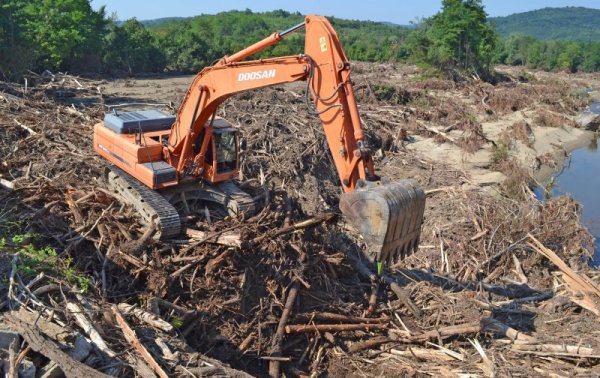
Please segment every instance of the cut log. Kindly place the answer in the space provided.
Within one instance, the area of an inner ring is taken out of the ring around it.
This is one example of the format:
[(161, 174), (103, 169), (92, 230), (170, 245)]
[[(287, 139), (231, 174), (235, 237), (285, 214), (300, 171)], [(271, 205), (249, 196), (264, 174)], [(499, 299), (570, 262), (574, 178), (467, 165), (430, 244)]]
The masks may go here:
[(380, 330), (387, 329), (388, 325), (386, 324), (324, 324), (314, 325), (308, 324), (310, 325), (289, 325), (285, 327), (286, 333), (299, 333), (322, 332), (330, 331), (331, 332), (351, 331), (358, 330)]
[(396, 340), (390, 338), (385, 336), (380, 336), (365, 341), (352, 344), (347, 350), (351, 353), (356, 353), (363, 350), (375, 348), (381, 345), (389, 343), (396, 341)]
[(411, 336), (409, 339), (413, 341), (425, 341), (432, 340), (438, 338), (446, 338), (459, 335), (466, 335), (479, 333), (481, 330), (481, 326), (479, 322), (475, 323), (468, 323), (459, 325), (444, 327), (421, 334)]
[(592, 348), (575, 345), (542, 344), (532, 345), (516, 344), (511, 346), (511, 349), (515, 351), (540, 355), (551, 356), (576, 357), (594, 358), (596, 359), (600, 358), (600, 351), (596, 351)]
[(392, 349), (388, 352), (392, 355), (406, 357), (411, 358), (409, 357), (417, 358), (421, 360), (434, 360), (455, 361), (456, 359), (442, 351), (422, 348), (411, 347), (407, 350), (402, 350)]
[(390, 319), (386, 317), (380, 318), (370, 318), (351, 316), (340, 314), (325, 312), (315, 312), (313, 313), (309, 313), (296, 315), (295, 318), (297, 320), (317, 320), (336, 321), (348, 323), (385, 323), (390, 321)]
[(310, 227), (330, 220), (337, 214), (331, 213), (326, 213), (324, 214), (318, 215), (310, 219), (295, 224), (288, 227), (284, 227), (279, 229), (275, 232), (271, 234), (265, 234), (254, 239), (253, 241), (256, 243), (260, 242), (268, 238), (278, 236), (285, 234), (290, 233), (294, 231)]
[(22, 321), (12, 314), (7, 314), (2, 318), (6, 323), (23, 337), (33, 350), (45, 356), (49, 359), (57, 364), (63, 372), (67, 378), (108, 378), (110, 377), (72, 358), (61, 350), (59, 346), (51, 340), (44, 336), (36, 325)]
[(566, 283), (572, 293), (570, 297), (573, 302), (597, 315), (595, 316), (600, 316), (600, 306), (597, 305), (600, 298), (600, 286), (585, 275), (580, 274), (571, 269), (558, 255), (551, 250), (547, 248), (537, 239), (532, 234), (527, 234), (531, 241), (528, 244), (532, 249), (549, 259), (562, 272)]
[(227, 232), (214, 236), (207, 232), (191, 229), (186, 229), (186, 235), (191, 238), (193, 242), (205, 242), (217, 244), (231, 247), (242, 248), (242, 238), (240, 234), (232, 232)]
[(122, 316), (117, 306), (113, 304), (112, 311), (118, 323), (121, 328), (126, 339), (139, 353), (146, 362), (154, 371), (160, 378), (168, 378), (167, 374), (162, 368), (154, 359), (151, 355), (139, 340), (134, 332)]
[(89, 336), (91, 340), (97, 348), (105, 353), (109, 356), (112, 357), (116, 356), (116, 353), (110, 349), (106, 343), (92, 324), (84, 315), (81, 308), (76, 304), (72, 302), (67, 302), (66, 308), (74, 317), (78, 326), (83, 330), (85, 334)]
[[(87, 358), (93, 349), (92, 345), (86, 338), (82, 336), (78, 336), (72, 349), (68, 356), (75, 360), (80, 362)], [(63, 373), (59, 365), (54, 362), (50, 362), (40, 373), (40, 378), (56, 378), (61, 377)]]
[(156, 315), (131, 305), (125, 303), (121, 303), (117, 305), (119, 310), (120, 311), (125, 314), (130, 314), (134, 316), (140, 320), (154, 327), (162, 330), (167, 332), (171, 332), (174, 328), (171, 324), (165, 321)]
[[(293, 307), (299, 290), (299, 284), (294, 281), (289, 291), (277, 329), (272, 341), (272, 352), (271, 350), (272, 357), (279, 358), (281, 357), (282, 348), (282, 344), (284, 336), (284, 330)], [(269, 363), (269, 376), (273, 378), (278, 378), (280, 375), (280, 360), (274, 359)]]

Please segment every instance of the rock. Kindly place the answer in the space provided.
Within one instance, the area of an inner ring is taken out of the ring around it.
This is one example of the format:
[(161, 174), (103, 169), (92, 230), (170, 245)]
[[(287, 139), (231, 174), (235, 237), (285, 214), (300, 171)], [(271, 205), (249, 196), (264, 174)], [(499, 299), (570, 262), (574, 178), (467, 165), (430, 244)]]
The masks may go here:
[(74, 345), (73, 349), (70, 354), (70, 358), (71, 357), (80, 362), (87, 358), (92, 351), (93, 348), (91, 342), (84, 337), (79, 334)]
[(586, 111), (581, 113), (577, 116), (576, 121), (579, 127), (588, 130), (593, 131), (597, 131), (600, 124), (600, 114), (593, 113), (589, 111)]

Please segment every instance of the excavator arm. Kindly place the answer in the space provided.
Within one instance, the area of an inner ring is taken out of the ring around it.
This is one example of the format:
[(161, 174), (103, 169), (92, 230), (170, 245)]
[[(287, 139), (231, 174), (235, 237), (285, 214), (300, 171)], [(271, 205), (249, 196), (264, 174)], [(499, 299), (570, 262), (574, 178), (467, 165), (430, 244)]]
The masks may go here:
[[(168, 148), (164, 151), (166, 159), (182, 175), (191, 173), (199, 176), (203, 157), (193, 153), (196, 139), (217, 109), (225, 100), (234, 94), (259, 88), (297, 81), (307, 81), (307, 88), (323, 126), (329, 147), (345, 192), (354, 191), (358, 183), (376, 179), (370, 154), (363, 141), (363, 134), (350, 78), (350, 65), (335, 31), (324, 17), (308, 16), (304, 22), (285, 32), (273, 34), (267, 38), (232, 56), (221, 59), (216, 65), (204, 69), (196, 76), (188, 90), (171, 131)], [(280, 41), (287, 33), (306, 27), (305, 54), (294, 56), (248, 61), (241, 60)]]
[[(342, 48), (337, 34), (325, 17), (307, 16), (304, 22), (280, 33), (276, 33), (233, 55), (224, 57), (215, 64), (202, 70), (193, 80), (175, 119), (167, 123), (162, 114), (134, 113), (106, 115), (105, 122), (94, 127), (94, 148), (101, 155), (114, 164), (113, 175), (124, 195), (129, 195), (130, 189), (134, 188), (139, 209), (149, 219), (157, 219), (163, 229), (165, 224), (177, 223), (177, 214), (154, 190), (166, 197), (174, 193), (183, 198), (185, 185), (193, 185), (203, 199), (203, 181), (227, 189), (227, 193), (237, 193), (230, 180), (235, 176), (235, 168), (220, 174), (212, 154), (220, 152), (214, 138), (224, 138), (217, 129), (215, 115), (219, 106), (230, 97), (238, 93), (289, 82), (306, 81), (307, 102), (312, 101), (311, 111), (318, 115), (343, 188), (339, 206), (346, 219), (360, 232), (367, 246), (366, 257), (380, 265), (401, 259), (417, 248), (425, 205), (425, 193), (414, 180), (387, 182), (376, 175), (370, 149), (366, 145), (350, 77), (350, 64)], [(245, 60), (256, 53), (281, 41), (286, 35), (302, 28), (306, 28), (305, 49), (302, 55), (255, 60)], [(180, 226), (173, 226), (161, 235), (177, 235)], [(214, 191), (208, 194), (209, 199), (219, 194)], [(212, 164), (204, 164), (209, 157)]]

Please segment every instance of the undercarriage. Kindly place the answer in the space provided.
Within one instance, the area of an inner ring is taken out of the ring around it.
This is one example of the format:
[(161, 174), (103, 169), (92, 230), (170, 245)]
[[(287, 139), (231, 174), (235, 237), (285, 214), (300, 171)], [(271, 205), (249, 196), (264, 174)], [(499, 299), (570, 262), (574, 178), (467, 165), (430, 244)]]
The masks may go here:
[(201, 180), (179, 185), (173, 188), (153, 190), (144, 185), (122, 170), (112, 165), (108, 170), (107, 177), (110, 188), (120, 195), (137, 210), (144, 224), (149, 226), (153, 224), (158, 228), (154, 238), (163, 240), (175, 238), (183, 231), (185, 219), (196, 215), (210, 219), (217, 219), (229, 216), (251, 215), (255, 213), (260, 206), (259, 200), (243, 190), (232, 180), (214, 184), (207, 183)]

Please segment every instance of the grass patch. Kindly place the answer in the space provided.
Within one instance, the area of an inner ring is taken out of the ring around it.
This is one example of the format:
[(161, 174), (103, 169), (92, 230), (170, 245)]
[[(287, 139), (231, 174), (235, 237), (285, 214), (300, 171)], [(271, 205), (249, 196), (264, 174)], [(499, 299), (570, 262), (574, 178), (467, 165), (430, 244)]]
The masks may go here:
[(17, 254), (19, 257), (19, 262), (17, 266), (18, 273), (24, 277), (31, 277), (41, 272), (45, 272), (56, 277), (58, 279), (66, 282), (70, 285), (78, 287), (84, 293), (88, 292), (92, 282), (90, 277), (78, 271), (75, 267), (74, 261), (72, 257), (61, 258), (55, 249), (49, 246), (36, 246), (36, 239), (35, 235), (29, 234), (18, 234), (8, 238), (0, 238), (0, 251), (4, 254)]
[(507, 144), (501, 142), (494, 145), (493, 145), (492, 149), (492, 153), (490, 157), (490, 163), (492, 166), (496, 166), (503, 162), (507, 161), (509, 157), (509, 149)]

